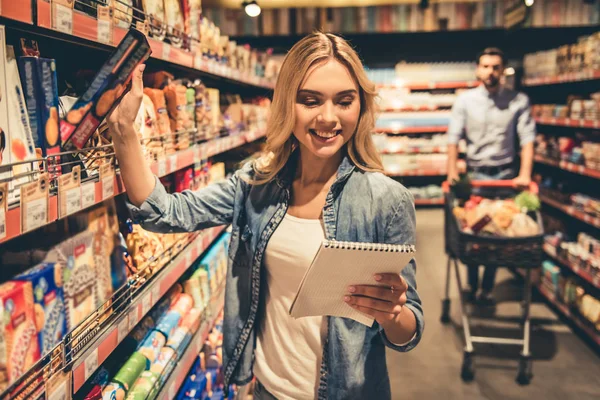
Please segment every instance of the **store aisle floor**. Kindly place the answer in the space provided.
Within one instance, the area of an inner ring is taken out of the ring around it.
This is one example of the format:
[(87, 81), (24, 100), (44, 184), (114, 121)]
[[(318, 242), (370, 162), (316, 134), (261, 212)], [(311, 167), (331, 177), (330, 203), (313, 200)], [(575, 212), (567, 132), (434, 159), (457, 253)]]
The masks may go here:
[[(452, 324), (442, 325), (439, 320), (445, 279), (446, 258), (443, 246), (443, 211), (439, 209), (417, 210), (418, 269), (417, 273), (418, 289), (424, 304), (426, 324), (424, 336), (418, 347), (409, 353), (388, 352), (389, 371), (392, 382), (392, 399), (496, 400), (527, 399), (575, 399), (579, 400), (598, 399), (600, 387), (600, 357), (562, 322), (555, 313), (546, 306), (544, 302), (534, 296), (531, 345), (533, 356), (533, 380), (529, 386), (520, 386), (515, 382), (519, 349), (514, 347), (487, 345), (476, 346), (476, 373), (474, 381), (468, 384), (462, 382), (459, 375), (462, 361), (463, 343), (459, 317), (456, 284), (452, 279)], [(497, 316), (518, 316), (522, 283), (506, 270), (499, 270), (494, 294), (499, 301), (496, 311)], [(485, 322), (494, 333), (502, 332), (513, 337), (520, 335), (517, 325)], [(478, 332), (489, 334), (490, 330), (486, 329)]]

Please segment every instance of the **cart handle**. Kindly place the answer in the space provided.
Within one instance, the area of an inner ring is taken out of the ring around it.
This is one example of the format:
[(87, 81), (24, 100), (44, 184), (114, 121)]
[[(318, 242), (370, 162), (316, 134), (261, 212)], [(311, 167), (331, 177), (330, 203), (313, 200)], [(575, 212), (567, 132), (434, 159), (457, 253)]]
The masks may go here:
[[(478, 180), (474, 181), (471, 181), (471, 187), (480, 187), (503, 188), (517, 188), (517, 187), (512, 180)], [(538, 194), (539, 190), (537, 183), (531, 182), (529, 185), (528, 190), (533, 193)], [(444, 181), (442, 184), (442, 188), (444, 193), (449, 193), (450, 185), (448, 181)]]

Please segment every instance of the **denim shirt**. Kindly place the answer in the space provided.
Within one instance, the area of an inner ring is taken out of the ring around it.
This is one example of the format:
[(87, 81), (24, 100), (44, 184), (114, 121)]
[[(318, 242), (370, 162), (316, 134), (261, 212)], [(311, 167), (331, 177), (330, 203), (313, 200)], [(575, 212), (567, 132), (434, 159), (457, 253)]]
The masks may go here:
[[(277, 178), (263, 185), (250, 185), (245, 178), (253, 176), (253, 167), (249, 164), (237, 171), (230, 179), (195, 192), (189, 191), (168, 195), (158, 179), (154, 190), (139, 208), (129, 204), (133, 218), (148, 230), (161, 233), (188, 232), (226, 224), (232, 225), (225, 295), (223, 352), (225, 383), (243, 385), (251, 381), (257, 330), (261, 323), (261, 312), (265, 291), (263, 259), (267, 243), (287, 212), (295, 163), (293, 156)], [(327, 317), (328, 332), (324, 342), (318, 389), (318, 399), (390, 399), (391, 395), (384, 346), (404, 353), (415, 347), (421, 339), (424, 326), (423, 312), (416, 288), (416, 265), (414, 259), (401, 272), (409, 286), (406, 306), (415, 314), (417, 325), (416, 334), (410, 342), (402, 346), (392, 344), (376, 321), (371, 328), (347, 318)], [(326, 238), (344, 241), (401, 244), (415, 244), (415, 214), (412, 196), (405, 187), (380, 173), (369, 173), (358, 170), (346, 156), (338, 169), (337, 176), (326, 198), (323, 213)]]

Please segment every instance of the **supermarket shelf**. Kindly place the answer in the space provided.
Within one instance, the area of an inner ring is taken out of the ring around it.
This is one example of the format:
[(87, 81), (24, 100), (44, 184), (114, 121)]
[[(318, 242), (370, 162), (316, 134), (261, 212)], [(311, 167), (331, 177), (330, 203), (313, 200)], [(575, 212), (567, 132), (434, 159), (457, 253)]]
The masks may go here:
[[(264, 137), (265, 132), (249, 132), (244, 134), (228, 137), (218, 138), (176, 153), (153, 163), (151, 167), (153, 173), (160, 177), (170, 174), (176, 171), (192, 165), (198, 160), (211, 157), (230, 150), (236, 148)], [(7, 230), (5, 238), (0, 240), (1, 243), (21, 235), (21, 208), (18, 206), (7, 211), (6, 218), (6, 226)], [(86, 182), (82, 184), (82, 193), (88, 185), (93, 185), (94, 197), (94, 202), (88, 206), (90, 207), (97, 204), (105, 200), (103, 192), (102, 182), (90, 182)], [(58, 212), (58, 203), (57, 196), (54, 195), (49, 198), (48, 209), (48, 221), (46, 225), (51, 223), (59, 219)], [(114, 183), (114, 196), (124, 193), (125, 189), (121, 178), (119, 174), (115, 174)]]
[(419, 148), (415, 148), (408, 150), (401, 149), (397, 150), (391, 150), (385, 149), (379, 152), (382, 154), (389, 154), (402, 155), (407, 154), (405, 155), (428, 154), (438, 154), (447, 153), (447, 148), (440, 146), (436, 146), (432, 148), (427, 148), (424, 150), (420, 150)]
[(600, 171), (588, 168), (584, 166), (575, 164), (565, 161), (559, 161), (539, 155), (535, 155), (535, 161), (544, 164), (556, 167), (564, 170), (593, 178), (600, 179)]
[(543, 283), (537, 286), (538, 291), (552, 304), (554, 305), (557, 310), (576, 325), (584, 332), (598, 345), (600, 345), (600, 333), (597, 332), (587, 324), (582, 321), (578, 316), (573, 314), (569, 309), (569, 308), (557, 300), (556, 295), (543, 286)]
[(222, 226), (206, 230), (179, 253), (177, 257), (159, 271), (157, 276), (153, 277), (148, 285), (136, 294), (127, 308), (119, 312), (120, 317), (115, 320), (94, 338), (87, 340), (84, 349), (77, 351), (73, 365), (73, 393), (77, 392), (95, 371), (117, 347), (120, 343), (179, 279), (189, 267), (211, 244), (226, 228)]
[(383, 89), (403, 89), (416, 90), (439, 89), (452, 89), (467, 88), (471, 88), (475, 87), (479, 85), (479, 81), (455, 81), (453, 82), (413, 82), (400, 85), (396, 84), (381, 84), (377, 85), (378, 88)]
[(600, 128), (600, 120), (573, 119), (567, 118), (541, 117), (536, 117), (535, 119), (536, 123), (544, 125), (557, 126), (568, 127), (583, 128), (596, 129)]
[(414, 127), (396, 128), (398, 129), (390, 128), (375, 128), (375, 133), (396, 134), (409, 134), (432, 133), (442, 133), (447, 131), (448, 126), (422, 126), (420, 127)]
[(0, 16), (17, 21), (25, 23), (32, 24), (32, 1), (1, 0), (0, 1)]
[(547, 243), (545, 243), (543, 247), (546, 254), (554, 260), (565, 267), (569, 269), (580, 277), (588, 282), (600, 290), (600, 275), (592, 274), (576, 265), (569, 262), (567, 259), (557, 256), (555, 247)]
[(415, 206), (424, 206), (443, 205), (444, 203), (444, 198), (438, 198), (434, 199), (416, 199), (414, 200)]
[(600, 79), (600, 70), (588, 70), (575, 73), (569, 73), (553, 76), (538, 78), (531, 78), (523, 80), (523, 86), (535, 86), (550, 85), (564, 83), (575, 82), (579, 82), (591, 80)]
[(384, 113), (408, 112), (433, 111), (436, 111), (445, 108), (450, 108), (451, 106), (449, 105), (445, 107), (443, 106), (436, 106), (438, 105), (430, 106), (407, 106), (409, 105), (401, 107), (393, 108), (387, 108), (380, 110)]
[(214, 326), (215, 320), (224, 306), (224, 284), (217, 295), (213, 297), (210, 303), (210, 309), (207, 317), (193, 337), (185, 351), (179, 359), (175, 368), (163, 386), (156, 399), (167, 400), (173, 399), (183, 384), (189, 372), (200, 352), (211, 330)]
[[(16, 21), (15, 28), (54, 39), (58, 41), (75, 43), (79, 45), (101, 49), (106, 51), (116, 47), (127, 31), (112, 24), (106, 24), (91, 16), (77, 10), (72, 10), (72, 20), (65, 24), (71, 26), (71, 32), (66, 32), (53, 28), (51, 6), (49, 0), (0, 0), (1, 9), (1, 15), (12, 21)], [(242, 74), (238, 71), (205, 59), (191, 51), (184, 50), (152, 38), (148, 38), (152, 51), (151, 59), (168, 63), (174, 66), (186, 68), (190, 72), (198, 72), (216, 78), (224, 79), (235, 84), (241, 84), (266, 89), (274, 89), (274, 82), (247, 74)], [(36, 2), (36, 21), (32, 21), (32, 2)], [(18, 26), (19, 22), (34, 23), (34, 27)]]
[(562, 211), (567, 214), (596, 228), (600, 228), (600, 218), (592, 216), (584, 212), (579, 210), (572, 206), (566, 205), (557, 201), (546, 196), (540, 195), (540, 199), (542, 202), (547, 204)]
[(447, 175), (447, 171), (444, 167), (443, 169), (420, 169), (400, 171), (396, 172), (392, 171), (385, 171), (386, 175), (393, 177), (419, 176), (443, 176)]

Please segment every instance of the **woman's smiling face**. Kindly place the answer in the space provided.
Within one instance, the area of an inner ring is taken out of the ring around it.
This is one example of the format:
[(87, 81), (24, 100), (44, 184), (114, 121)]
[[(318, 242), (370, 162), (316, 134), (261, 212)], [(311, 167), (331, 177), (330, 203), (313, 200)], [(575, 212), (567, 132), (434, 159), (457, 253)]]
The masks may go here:
[(327, 159), (337, 154), (344, 145), (352, 136), (356, 130), (360, 115), (361, 106), (358, 86), (345, 66), (335, 59), (330, 59), (328, 61), (313, 66), (308, 72), (296, 96), (294, 135), (300, 143), (301, 151), (307, 151), (318, 158)]

